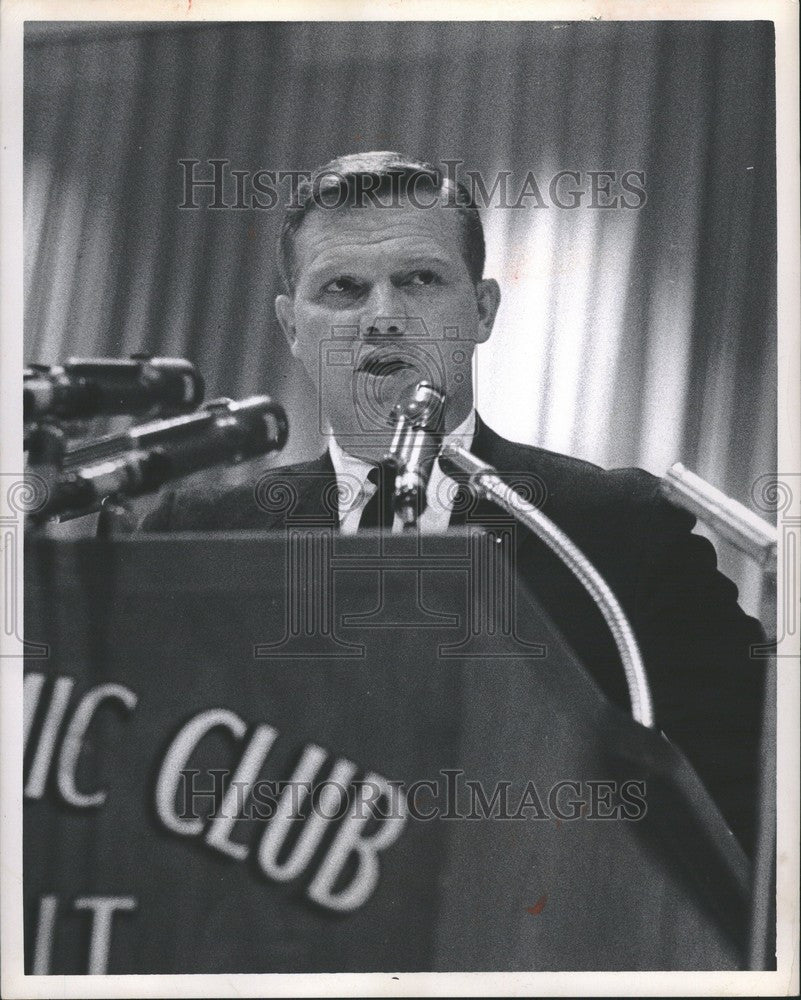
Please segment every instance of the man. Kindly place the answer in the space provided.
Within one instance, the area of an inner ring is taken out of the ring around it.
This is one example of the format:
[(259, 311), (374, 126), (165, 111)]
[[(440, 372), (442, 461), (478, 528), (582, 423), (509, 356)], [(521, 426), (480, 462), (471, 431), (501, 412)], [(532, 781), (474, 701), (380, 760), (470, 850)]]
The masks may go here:
[[(749, 645), (761, 639), (761, 627), (738, 608), (736, 587), (716, 570), (714, 547), (691, 531), (695, 520), (660, 498), (657, 479), (640, 470), (604, 470), (582, 461), (506, 441), (492, 431), (474, 410), (471, 365), (474, 348), (490, 336), (500, 301), (499, 284), (483, 276), (485, 242), (479, 217), (466, 191), (430, 166), (389, 152), (345, 156), (322, 167), (298, 192), (298, 204), (288, 211), (280, 238), (279, 262), (284, 289), (275, 304), (278, 319), (292, 351), (316, 386), (315, 403), (329, 430), (329, 449), (317, 460), (273, 471), (259, 483), (217, 492), (168, 494), (143, 526), (148, 530), (282, 529), (288, 518), (306, 514), (345, 533), (376, 525), (401, 530), (387, 499), (388, 482), (376, 473), (393, 434), (387, 415), (402, 392), (426, 377), (446, 392), (444, 437), (463, 444), (509, 479), (539, 484), (541, 509), (571, 537), (606, 579), (632, 622), (652, 688), (657, 725), (689, 758), (745, 849), (751, 851), (755, 832), (757, 755), (762, 684), (758, 660), (749, 660)], [(520, 542), (517, 561), (524, 578), (608, 698), (627, 708), (625, 678), (611, 635), (595, 605), (565, 566), (527, 532)], [(433, 468), (419, 531), (442, 531), (465, 520), (479, 524), (493, 513), (484, 502), (467, 509), (438, 463)], [(279, 508), (262, 500), (280, 484), (291, 499)]]

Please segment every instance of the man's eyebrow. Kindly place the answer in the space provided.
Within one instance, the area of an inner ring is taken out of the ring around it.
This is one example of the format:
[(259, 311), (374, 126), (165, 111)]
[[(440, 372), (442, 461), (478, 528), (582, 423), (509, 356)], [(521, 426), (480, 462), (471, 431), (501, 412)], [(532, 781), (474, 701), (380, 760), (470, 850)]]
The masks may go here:
[(432, 266), (446, 268), (451, 267), (453, 262), (439, 256), (431, 254), (421, 254), (412, 256), (399, 262), (397, 270), (401, 270)]
[[(402, 258), (393, 263), (391, 270), (394, 273), (430, 267), (436, 267), (447, 269), (453, 266), (453, 262), (435, 254), (421, 253)], [(353, 260), (342, 259), (334, 261), (322, 262), (318, 264), (311, 264), (308, 269), (309, 276), (313, 281), (324, 277), (351, 274), (357, 275), (361, 268), (359, 263), (354, 263)]]

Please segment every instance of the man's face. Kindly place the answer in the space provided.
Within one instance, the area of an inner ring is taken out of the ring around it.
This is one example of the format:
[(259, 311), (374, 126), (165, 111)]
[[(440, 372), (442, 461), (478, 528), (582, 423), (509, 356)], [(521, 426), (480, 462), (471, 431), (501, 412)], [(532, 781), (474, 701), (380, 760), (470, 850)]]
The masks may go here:
[(425, 378), (446, 392), (446, 429), (452, 429), (466, 417), (473, 403), (471, 362), (475, 345), (489, 338), (499, 302), (498, 284), (490, 279), (473, 284), (462, 255), (461, 228), (457, 210), (440, 207), (424, 210), (405, 204), (391, 208), (368, 207), (333, 210), (311, 209), (295, 236), (295, 295), (277, 297), (275, 310), (295, 357), (301, 361), (318, 391), (319, 409), (343, 448), (373, 459), (385, 452), (391, 432), (389, 413), (403, 390)]

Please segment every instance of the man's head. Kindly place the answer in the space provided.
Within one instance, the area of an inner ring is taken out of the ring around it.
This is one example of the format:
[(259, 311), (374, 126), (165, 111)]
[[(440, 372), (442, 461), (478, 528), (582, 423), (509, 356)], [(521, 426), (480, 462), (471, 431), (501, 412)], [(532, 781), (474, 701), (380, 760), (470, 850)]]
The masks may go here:
[(466, 190), (430, 165), (383, 152), (350, 155), (327, 163), (299, 188), (297, 204), (288, 211), (279, 243), (279, 264), (285, 292), (276, 298), (276, 312), (291, 349), (318, 388), (321, 413), (344, 448), (374, 461), (385, 452), (390, 432), (387, 416), (403, 389), (425, 377), (446, 391), (446, 427), (453, 428), (465, 418), (473, 403), (471, 365), (475, 345), (489, 338), (500, 298), (497, 282), (483, 278), (484, 240), (479, 216)]

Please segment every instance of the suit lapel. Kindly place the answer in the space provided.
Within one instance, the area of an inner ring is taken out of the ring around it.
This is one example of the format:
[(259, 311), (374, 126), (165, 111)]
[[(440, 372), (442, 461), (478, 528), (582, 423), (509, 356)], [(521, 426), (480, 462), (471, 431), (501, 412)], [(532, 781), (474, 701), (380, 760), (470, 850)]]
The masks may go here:
[(260, 520), (260, 526), (266, 526), (269, 530), (296, 525), (338, 527), (337, 481), (328, 450), (310, 462), (276, 468), (257, 484), (256, 491), (259, 506), (268, 518), (266, 525)]
[[(462, 496), (458, 496), (449, 523), (449, 527), (460, 527), (470, 524), (477, 524), (487, 526), (510, 518), (497, 505), (482, 497), (475, 498), (471, 501)], [(483, 422), (478, 413), (476, 413), (476, 428), (469, 450), (479, 458), (496, 468), (500, 474), (517, 471), (498, 468), (499, 463), (503, 464), (501, 455), (503, 440)]]
[(337, 495), (337, 481), (335, 471), (327, 449), (318, 459), (310, 463), (303, 476), (299, 477), (297, 499), (289, 516), (291, 520), (307, 524), (311, 523), (339, 528), (339, 511)]

